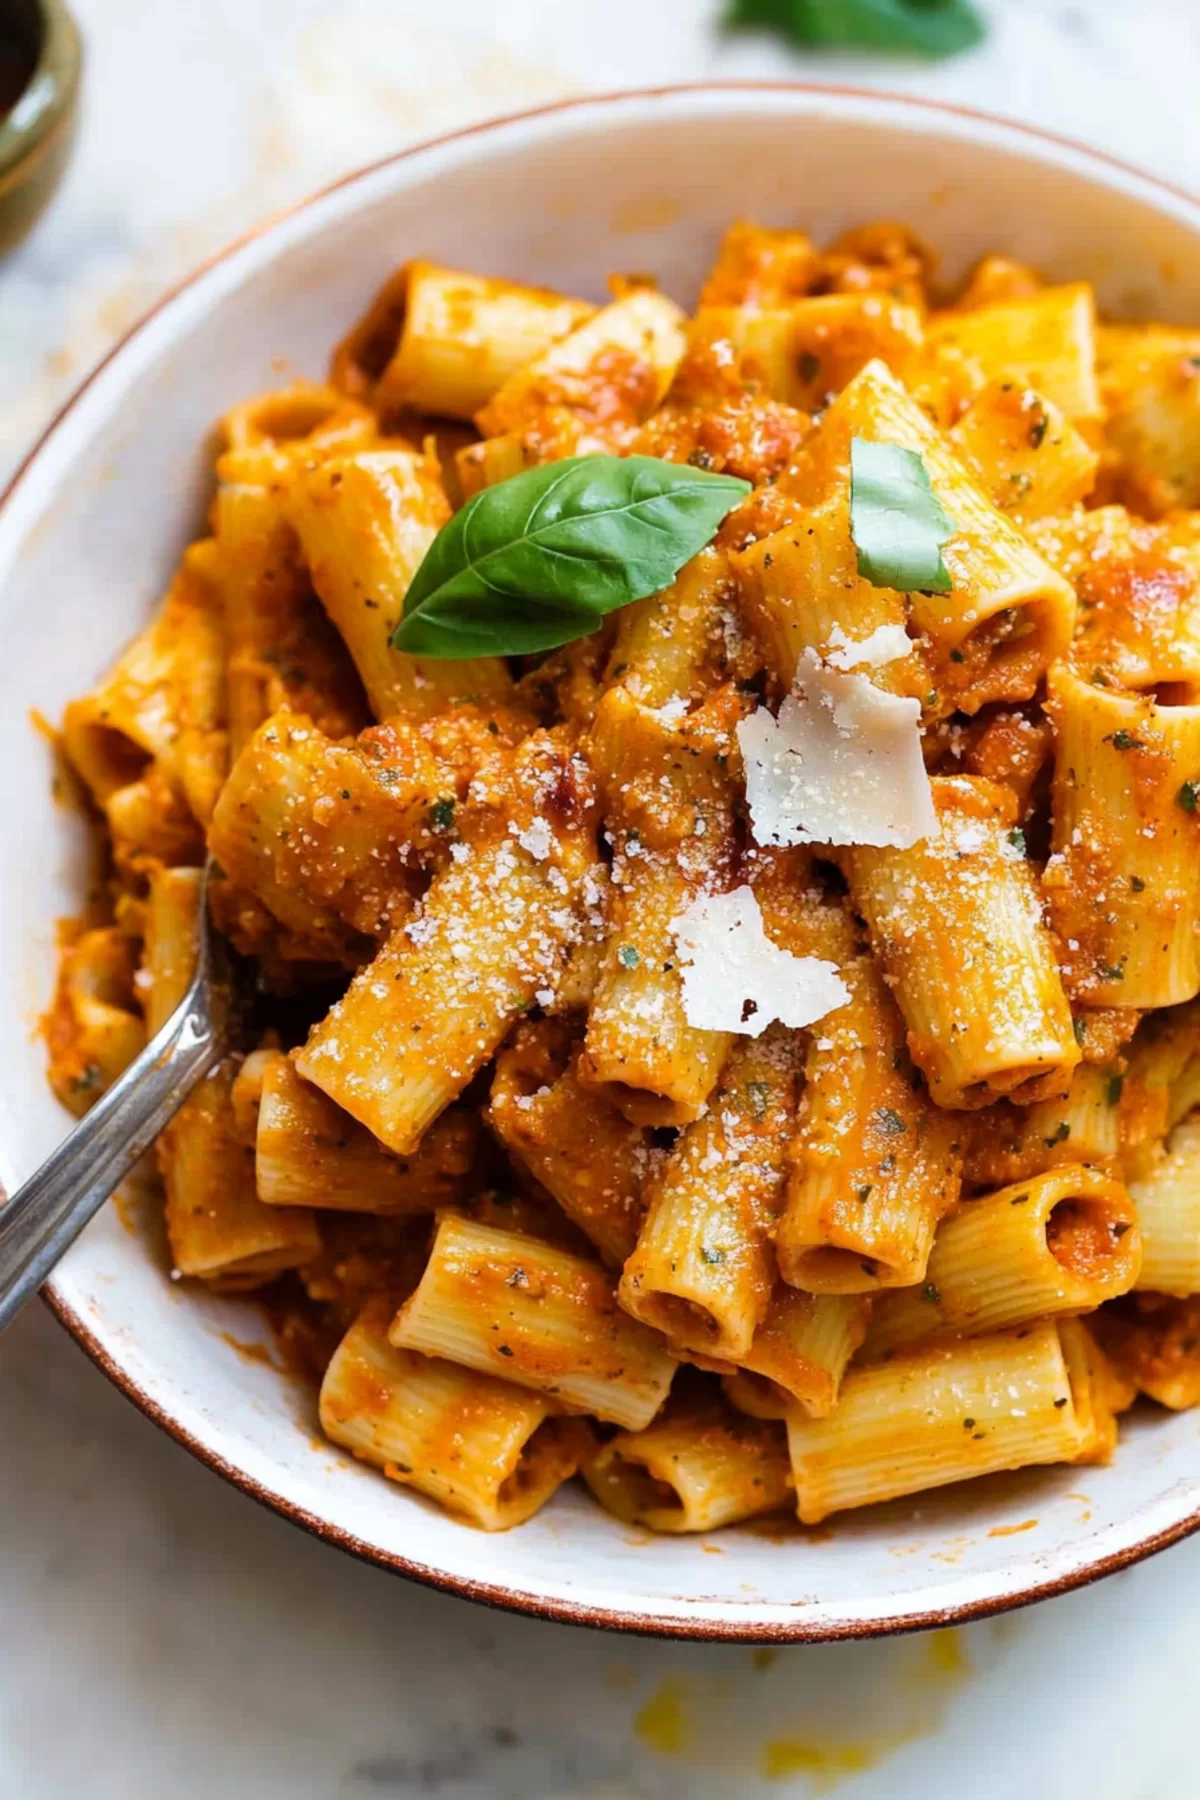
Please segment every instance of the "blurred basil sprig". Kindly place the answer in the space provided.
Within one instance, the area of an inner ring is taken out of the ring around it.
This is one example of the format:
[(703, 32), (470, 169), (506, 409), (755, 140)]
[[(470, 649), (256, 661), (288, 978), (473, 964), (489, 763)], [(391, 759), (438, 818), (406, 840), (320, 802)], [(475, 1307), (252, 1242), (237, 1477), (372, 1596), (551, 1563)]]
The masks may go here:
[(731, 0), (724, 21), (728, 28), (764, 28), (773, 30), (798, 47), (861, 48), (909, 53), (936, 58), (950, 55), (977, 45), (985, 35), (984, 24), (971, 0)]

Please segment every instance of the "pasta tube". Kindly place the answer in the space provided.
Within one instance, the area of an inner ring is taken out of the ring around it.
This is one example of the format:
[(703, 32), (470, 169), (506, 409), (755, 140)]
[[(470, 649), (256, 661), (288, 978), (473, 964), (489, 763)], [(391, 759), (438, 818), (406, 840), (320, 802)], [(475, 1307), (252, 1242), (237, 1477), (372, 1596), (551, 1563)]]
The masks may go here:
[(1098, 379), (1105, 408), (1105, 444), (1111, 484), (1117, 496), (1135, 512), (1155, 519), (1176, 510), (1200, 506), (1200, 385), (1197, 380), (1200, 339), (1195, 332), (1161, 326), (1107, 325), (1096, 334)]
[(769, 307), (704, 307), (699, 316), (701, 324), (718, 330), (736, 347), (748, 375), (759, 379), (771, 397), (808, 412), (820, 412), (869, 362), (878, 359), (901, 375), (923, 342), (921, 315), (915, 308), (878, 293), (823, 294)]
[(785, 1506), (791, 1497), (792, 1483), (785, 1434), (778, 1425), (751, 1420), (702, 1398), (635, 1433), (622, 1432), (594, 1451), (583, 1464), (584, 1477), (599, 1503), (627, 1525), (669, 1533), (705, 1532)]
[(793, 1286), (821, 1294), (851, 1294), (921, 1280), (939, 1218), (958, 1197), (962, 1140), (960, 1122), (935, 1108), (913, 1076), (902, 1019), (875, 962), (860, 953), (850, 921), (838, 910), (829, 910), (827, 954), (838, 963), (851, 998), (816, 1027), (807, 1052), (803, 1098), (792, 1149), (785, 1205), (775, 1238), (780, 1271)]
[(488, 801), (464, 808), (456, 855), (432, 883), (415, 917), (398, 929), (314, 1030), (296, 1060), (296, 1069), (400, 1156), (413, 1151), (429, 1124), (495, 1054), (513, 1022), (543, 996), (551, 1001), (570, 948), (579, 935), (594, 852), (593, 803), (587, 769), (559, 733), (536, 733), (522, 743), (509, 780), (499, 779)]
[(884, 292), (923, 309), (927, 304), (927, 289), (932, 266), (929, 251), (916, 234), (904, 225), (890, 220), (879, 220), (844, 230), (820, 256), (820, 287), (834, 293), (856, 293), (867, 290)]
[(411, 266), (406, 263), (393, 270), (374, 294), (366, 310), (334, 348), (330, 361), (329, 378), (331, 385), (352, 399), (370, 405), (375, 401), (379, 379), (395, 354), (405, 318)]
[(366, 732), (353, 744), (332, 743), (303, 715), (282, 712), (261, 726), (238, 757), (218, 801), (209, 835), (209, 847), (231, 879), (257, 897), (282, 924), (315, 940), (327, 940), (330, 954), (336, 957), (354, 943), (356, 935), (382, 936), (413, 910), (413, 876), (405, 853), (428, 837), (431, 812), (442, 799), (454, 805), (453, 783), (417, 729), (401, 718)]
[(549, 1402), (509, 1383), (390, 1345), (387, 1336), (388, 1303), (371, 1301), (340, 1342), (321, 1383), (319, 1418), (325, 1435), (395, 1481), (423, 1493), (484, 1530), (505, 1530), (532, 1517), (574, 1472), (591, 1439), (583, 1421), (552, 1416)]
[(1113, 1163), (1123, 1147), (1122, 1099), (1126, 1083), (1117, 1065), (1080, 1064), (1073, 1072), (1066, 1096), (1022, 1107), (1003, 1101), (974, 1114), (966, 1124), (965, 1181), (975, 1187), (996, 1187), (1018, 1182), (1064, 1163)]
[(873, 1311), (866, 1353), (876, 1356), (928, 1337), (950, 1333), (975, 1335), (1042, 1317), (1088, 1311), (1133, 1287), (1143, 1260), (1137, 1210), (1122, 1182), (1098, 1169), (1069, 1164), (964, 1204), (939, 1226), (923, 1286), (883, 1296)]
[(1185, 514), (1155, 525), (1130, 516), (1123, 507), (1102, 506), (1037, 521), (1028, 531), (1041, 553), (1075, 585), (1080, 601), (1079, 617), (1070, 660), (1074, 669), (1093, 683), (1148, 691), (1170, 686), (1175, 701), (1200, 697), (1200, 558), (1197, 554), (1195, 522)]
[[(596, 311), (589, 303), (544, 290), (456, 270), (419, 260), (407, 265), (402, 324), (395, 347), (372, 392), (373, 403), (383, 412), (408, 408), (470, 420), (521, 369), (546, 353), (550, 346), (585, 323)], [(395, 290), (391, 282), (373, 305), (356, 342), (353, 337), (340, 351), (336, 367), (344, 382), (348, 369), (362, 369), (368, 378), (387, 340), (387, 329), (395, 304)]]
[(633, 1251), (644, 1214), (643, 1183), (663, 1157), (640, 1127), (632, 1125), (599, 1090), (587, 1088), (578, 1080), (578, 1056), (568, 1024), (556, 1019), (521, 1025), (509, 1046), (498, 1056), (486, 1119), (512, 1157), (552, 1195), (569, 1218), (588, 1236), (606, 1263), (619, 1267)]
[(1192, 1115), (1181, 1122), (1129, 1187), (1141, 1226), (1143, 1253), (1137, 1287), (1151, 1291), (1180, 1297), (1200, 1292), (1200, 1116)]
[[(321, 450), (319, 425), (313, 437), (289, 440), (287, 446), (227, 451), (217, 462), (218, 487), (212, 508), (216, 537), (213, 571), (222, 592), (224, 632), (229, 657), (227, 676), (231, 750), (234, 758), (265, 719), (283, 708), (307, 715), (331, 737), (354, 733), (368, 722), (362, 685), (345, 646), (314, 593), (287, 514), (288, 497), (298, 478), (323, 458), (355, 447), (339, 433)], [(374, 417), (364, 414), (370, 428), (359, 433), (365, 446), (372, 441)]]
[(812, 1417), (823, 1417), (834, 1408), (846, 1367), (866, 1335), (871, 1302), (864, 1294), (805, 1294), (781, 1281), (776, 1284), (764, 1319), (734, 1374), (724, 1377), (726, 1396), (741, 1410), (757, 1417), (785, 1418), (789, 1406), (798, 1404)]
[(935, 493), (957, 529), (942, 551), (952, 584), (950, 593), (907, 595), (908, 617), (925, 640), (939, 695), (933, 710), (974, 712), (987, 701), (1031, 698), (1045, 669), (1069, 648), (1075, 617), (1075, 596), (1068, 582), (1040, 558), (1017, 526), (991, 503), (944, 436), (882, 363), (872, 362), (857, 375), (829, 409), (801, 455), (795, 488), (808, 502), (831, 500), (847, 505), (851, 444), (855, 437), (897, 445), (921, 456)]
[(796, 1104), (802, 1060), (800, 1034), (773, 1026), (761, 1038), (737, 1040), (704, 1115), (684, 1131), (648, 1189), (646, 1219), (620, 1281), (620, 1301), (629, 1313), (662, 1331), (674, 1347), (735, 1361), (744, 1358), (767, 1311), (776, 1274), (770, 1235), (784, 1179), (786, 1150)]
[(1002, 1470), (1037, 1464), (1083, 1461), (1095, 1452), (1102, 1433), (1090, 1374), (1079, 1353), (1068, 1355), (1067, 1325), (1048, 1321), (1027, 1328), (899, 1354), (891, 1361), (851, 1371), (844, 1380), (838, 1405), (825, 1419), (813, 1419), (796, 1409), (789, 1413), (787, 1427), (799, 1518), (812, 1525), (836, 1512)]
[(1089, 283), (1045, 287), (1033, 294), (967, 310), (935, 315), (926, 326), (931, 343), (952, 346), (977, 360), (990, 377), (1015, 377), (1046, 396), (1072, 421), (1092, 428), (1104, 417), (1096, 368), (1096, 331), (1094, 294)]
[(933, 1098), (941, 1107), (976, 1108), (1004, 1095), (1023, 1105), (1063, 1093), (1081, 1054), (1032, 871), (1014, 834), (1012, 797), (999, 785), (975, 778), (946, 777), (932, 780), (940, 834), (907, 850), (855, 848), (846, 853), (846, 866), (854, 903), (868, 924), (872, 945), (907, 1022), (912, 1059), (927, 1078)]
[(1024, 522), (1067, 511), (1091, 494), (1099, 465), (1098, 455), (1051, 401), (1012, 378), (993, 381), (977, 396), (947, 435), (997, 509)]
[(64, 748), (100, 806), (117, 790), (136, 780), (154, 760), (176, 781), (182, 783), (179, 737), (191, 713), (215, 735), (221, 720), (223, 659), (220, 635), (209, 584), (185, 567), (178, 572), (153, 620), (131, 644), (91, 694), (66, 706), (63, 727)]
[[(823, 657), (845, 641), (862, 641), (883, 627), (905, 628), (907, 612), (903, 595), (860, 578), (850, 526), (849, 483), (809, 509), (801, 522), (760, 537), (730, 559), (747, 619), (759, 642), (777, 694), (791, 692), (803, 651), (813, 650)], [(932, 677), (923, 656), (908, 656), (876, 671), (872, 677), (885, 689), (927, 695)]]
[(1152, 1014), (1141, 1023), (1129, 1051), (1127, 1071), (1122, 1085), (1123, 1137), (1126, 1147), (1163, 1137), (1200, 1104), (1200, 1002), (1192, 1002), (1180, 1007)]
[[(618, 633), (614, 667), (622, 670), (599, 703), (586, 749), (604, 791), (607, 827), (615, 840), (606, 950), (590, 1008), (579, 1077), (589, 1085), (602, 1085), (635, 1123), (678, 1126), (696, 1118), (711, 1091), (730, 1047), (730, 1035), (690, 1026), (683, 1007), (683, 980), (671, 927), (699, 891), (729, 886), (733, 846), (733, 781), (729, 766), (742, 699), (727, 687), (689, 713), (686, 702), (700, 682), (727, 590), (724, 559), (718, 552), (706, 552), (683, 571), (675, 584)], [(670, 619), (678, 616), (680, 645), (670, 644)]]
[(685, 348), (684, 315), (673, 302), (649, 288), (637, 287), (590, 317), (512, 375), (476, 414), (476, 423), (486, 439), (519, 433), (537, 461), (548, 456), (618, 450), (665, 395)]
[(413, 657), (391, 648), (390, 638), (403, 613), (404, 596), (428, 548), (451, 514), (432, 461), (409, 450), (382, 449), (323, 461), (298, 480), (289, 491), (287, 517), (296, 532), (316, 590), (356, 664), (375, 718), (382, 720), (399, 711), (424, 718), (455, 699), (474, 698), (486, 704), (510, 697), (512, 683), (501, 660), (490, 658), (449, 662)]
[(256, 1181), (259, 1198), (269, 1205), (296, 1205), (379, 1214), (427, 1214), (464, 1196), (475, 1170), (479, 1135), (477, 1120), (464, 1109), (450, 1108), (433, 1123), (414, 1152), (404, 1159), (389, 1154), (368, 1132), (298, 1075), (287, 1055), (272, 1052), (264, 1065), (256, 1137)]
[(1166, 705), (1088, 683), (1064, 665), (1051, 674), (1047, 706), (1055, 731), (1052, 856), (1042, 879), (1052, 920), (1062, 946), (1063, 973), (1072, 994), (1086, 1006), (1149, 1008), (1173, 1005), (1196, 996), (1200, 983), (1200, 707)]
[(69, 703), (63, 719), (63, 747), (108, 819), (118, 863), (139, 866), (146, 860), (199, 860), (201, 854), (194, 821), (208, 819), (226, 769), (224, 654), (216, 592), (186, 562), (177, 573), (156, 616), (88, 697)]
[(219, 427), (224, 453), (258, 452), (281, 459), (313, 461), (327, 455), (352, 453), (377, 441), (377, 420), (369, 409), (331, 387), (299, 380), (285, 388), (256, 394), (223, 414)]
[(201, 870), (192, 868), (162, 868), (152, 871), (149, 886), (143, 968), (145, 981), (143, 1003), (147, 1037), (153, 1037), (176, 1009), (184, 997), (195, 970), (198, 942)]
[(389, 1334), (392, 1345), (441, 1357), (549, 1394), (567, 1407), (589, 1413), (630, 1430), (641, 1430), (655, 1416), (667, 1395), (676, 1365), (655, 1334), (620, 1310), (610, 1276), (596, 1263), (521, 1234), (490, 1228), (448, 1213), (441, 1218), (426, 1269), (415, 1291), (394, 1318)]
[(166, 1223), (174, 1267), (183, 1275), (200, 1278), (222, 1291), (239, 1291), (259, 1286), (284, 1270), (295, 1268), (319, 1254), (321, 1237), (310, 1210), (264, 1206), (256, 1195), (254, 1147), (243, 1142), (237, 1129), (232, 1098), (235, 1068), (227, 1061), (198, 1086), (157, 1141), (166, 1192)]
[(727, 229), (701, 291), (700, 308), (726, 307), (753, 308), (775, 305), (809, 292), (820, 273), (821, 255), (805, 233), (787, 228), (768, 228), (743, 219)]
[(134, 996), (134, 945), (118, 928), (106, 927), (82, 931), (66, 948), (61, 958), (53, 1004), (42, 1025), (49, 1054), (49, 1079), (58, 1098), (74, 1114), (81, 1117), (141, 1051), (147, 1033)]

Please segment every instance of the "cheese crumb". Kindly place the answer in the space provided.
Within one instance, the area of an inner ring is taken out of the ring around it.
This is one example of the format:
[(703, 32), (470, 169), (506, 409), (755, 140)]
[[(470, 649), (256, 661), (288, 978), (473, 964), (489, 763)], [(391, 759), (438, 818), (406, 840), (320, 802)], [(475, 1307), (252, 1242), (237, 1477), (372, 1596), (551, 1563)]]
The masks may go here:
[(777, 719), (761, 705), (736, 727), (746, 771), (746, 794), (755, 842), (763, 846), (814, 843), (906, 848), (937, 832), (937, 819), (921, 749), (919, 700), (884, 693), (863, 675), (830, 671), (810, 649), (801, 656), (795, 691), (784, 700)]
[(510, 824), (509, 829), (516, 840), (536, 861), (545, 861), (550, 856), (554, 843), (554, 835), (552, 829), (546, 820), (540, 816), (534, 818), (529, 826), (523, 830), (518, 830), (515, 824)]
[(810, 1025), (847, 1001), (850, 995), (834, 964), (810, 957), (797, 957), (766, 938), (759, 903), (751, 887), (744, 885), (724, 895), (700, 894), (671, 925), (682, 974), (684, 1013), (693, 1028), (731, 1032), (756, 1038), (775, 1020), (795, 1029)]
[(912, 653), (913, 643), (900, 623), (878, 626), (865, 640), (848, 640), (840, 625), (834, 624), (830, 636), (831, 648), (824, 659), (829, 666), (845, 671), (861, 666), (880, 667), (906, 657)]

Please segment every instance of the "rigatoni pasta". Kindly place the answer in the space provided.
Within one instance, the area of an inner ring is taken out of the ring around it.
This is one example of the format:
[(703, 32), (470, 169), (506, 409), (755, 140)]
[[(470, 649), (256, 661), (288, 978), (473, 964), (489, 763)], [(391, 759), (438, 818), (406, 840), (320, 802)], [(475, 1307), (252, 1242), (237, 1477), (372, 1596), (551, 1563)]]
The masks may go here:
[(1053, 853), (1046, 870), (1045, 889), (1063, 951), (1062, 963), (1068, 987), (1084, 1006), (1150, 1009), (1173, 1005), (1196, 996), (1200, 975), (1200, 706), (1174, 706), (1085, 679), (1064, 665), (1052, 673), (1047, 704), (1057, 739), (1053, 802)]
[(799, 1035), (775, 1026), (760, 1038), (741, 1041), (731, 1053), (704, 1116), (687, 1127), (649, 1186), (646, 1215), (620, 1281), (621, 1304), (634, 1316), (659, 1329), (678, 1348), (737, 1362), (749, 1352), (769, 1307), (776, 1269), (770, 1239), (784, 1179), (787, 1141), (795, 1109), (801, 1064)]
[(782, 1507), (791, 1495), (792, 1481), (785, 1433), (779, 1425), (738, 1416), (707, 1398), (675, 1408), (640, 1432), (616, 1434), (583, 1463), (586, 1482), (602, 1505), (627, 1524), (667, 1533), (705, 1532)]
[(797, 1409), (788, 1415), (788, 1435), (799, 1517), (806, 1523), (818, 1523), (831, 1513), (1001, 1470), (1033, 1464), (1088, 1461), (1097, 1448), (1099, 1430), (1088, 1372), (1068, 1357), (1061, 1327), (1047, 1321), (1027, 1331), (1012, 1331), (911, 1351), (856, 1372), (844, 1383), (838, 1406), (825, 1418), (815, 1420)]
[(476, 1115), (464, 1108), (447, 1108), (408, 1158), (393, 1156), (365, 1129), (299, 1075), (290, 1059), (281, 1051), (269, 1051), (260, 1072), (261, 1087), (255, 1133), (255, 1175), (258, 1198), (270, 1206), (302, 1205), (322, 1209), (382, 1215), (426, 1215), (468, 1194), (479, 1160), (480, 1129)]
[(966, 777), (942, 777), (932, 783), (939, 833), (910, 850), (855, 848), (847, 858), (852, 897), (866, 919), (873, 946), (908, 1024), (910, 1053), (939, 1105), (968, 1109), (1005, 1095), (1029, 1103), (1064, 1091), (1081, 1056), (1067, 999), (1009, 791), (998, 784)]
[(631, 1318), (618, 1307), (615, 1289), (600, 1265), (522, 1235), (486, 1227), (449, 1213), (441, 1219), (424, 1276), (393, 1321), (389, 1333), (392, 1343), (496, 1374), (546, 1393), (569, 1407), (630, 1429), (641, 1429), (656, 1415), (669, 1390), (676, 1365), (659, 1336)]
[(1190, 1115), (1177, 1126), (1168, 1139), (1145, 1158), (1129, 1189), (1141, 1224), (1143, 1251), (1137, 1286), (1153, 1292), (1183, 1297), (1200, 1291), (1200, 1117)]
[(827, 936), (849, 990), (848, 1003), (831, 1014), (808, 1043), (804, 1088), (790, 1151), (786, 1196), (776, 1236), (779, 1267), (787, 1283), (818, 1294), (850, 1294), (921, 1281), (938, 1220), (957, 1199), (965, 1122), (933, 1107), (915, 1078), (901, 1015), (875, 961), (861, 953), (852, 925), (840, 909), (829, 909)]
[(735, 1372), (722, 1378), (725, 1392), (735, 1406), (753, 1416), (783, 1418), (791, 1405), (798, 1404), (813, 1417), (823, 1417), (836, 1406), (842, 1377), (867, 1332), (872, 1301), (864, 1294), (808, 1294), (780, 1278), (748, 1351), (739, 1359)]
[(642, 273), (613, 277), (606, 304), (411, 257), (388, 277), (334, 351), (329, 375), (248, 397), (219, 420), (208, 532), (186, 550), (156, 614), (63, 721), (62, 746), (104, 828), (110, 857), (83, 919), (66, 932), (46, 1033), (55, 1092), (83, 1112), (178, 1007), (195, 963), (204, 859), (212, 918), (248, 963), (243, 1033), (158, 1140), (166, 1231), (179, 1280), (265, 1297), (286, 1344), (321, 1378), (319, 1420), (330, 1442), (483, 1530), (521, 1524), (577, 1474), (623, 1525), (701, 1533), (787, 1507), (805, 1521), (1004, 1468), (1105, 1460), (1136, 1392), (1172, 1407), (1200, 1404), (1200, 522), (1198, 332), (1098, 320), (1091, 289), (988, 256), (957, 296), (933, 292), (928, 253), (902, 225), (861, 226), (823, 248), (799, 229), (739, 221), (724, 236), (692, 317)]
[(1142, 1239), (1134, 1203), (1122, 1183), (1099, 1169), (1067, 1164), (963, 1204), (939, 1227), (922, 1286), (883, 1297), (874, 1309), (866, 1354), (875, 1356), (929, 1337), (979, 1334), (1039, 1318), (1088, 1312), (1134, 1287), (1142, 1265)]
[(535, 1514), (562, 1482), (573, 1474), (590, 1441), (584, 1422), (555, 1415), (549, 1403), (527, 1391), (452, 1364), (392, 1346), (387, 1337), (387, 1306), (373, 1299), (343, 1338), (326, 1370), (320, 1393), (320, 1422), (328, 1437), (382, 1470), (391, 1479), (415, 1489), (486, 1530), (508, 1529)]

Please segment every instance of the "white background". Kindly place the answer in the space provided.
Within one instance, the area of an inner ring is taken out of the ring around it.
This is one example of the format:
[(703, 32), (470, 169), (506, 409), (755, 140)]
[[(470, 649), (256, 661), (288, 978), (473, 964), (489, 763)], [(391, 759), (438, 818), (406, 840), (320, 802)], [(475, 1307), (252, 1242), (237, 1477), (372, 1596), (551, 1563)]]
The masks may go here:
[[(39, 1307), (0, 1341), (0, 1800), (323, 1800), (376, 1795), (467, 1800), (721, 1800), (838, 1791), (839, 1800), (1195, 1800), (1200, 1791), (1200, 1540), (1078, 1596), (940, 1638), (762, 1653), (623, 1640), (505, 1617), (413, 1588), (315, 1543), (231, 1491), (165, 1439), (109, 1388)], [(1200, 5), (1184, 0), (990, 0), (993, 34), (983, 50), (937, 67), (846, 57), (794, 58), (765, 39), (721, 39), (713, 0), (440, 0), (75, 0), (87, 40), (86, 113), (75, 161), (52, 210), (0, 274), (0, 476), (89, 365), (170, 281), (247, 225), (353, 165), (470, 119), (578, 91), (706, 76), (770, 74), (883, 86), (984, 105), (1090, 141), (1200, 189)]]

